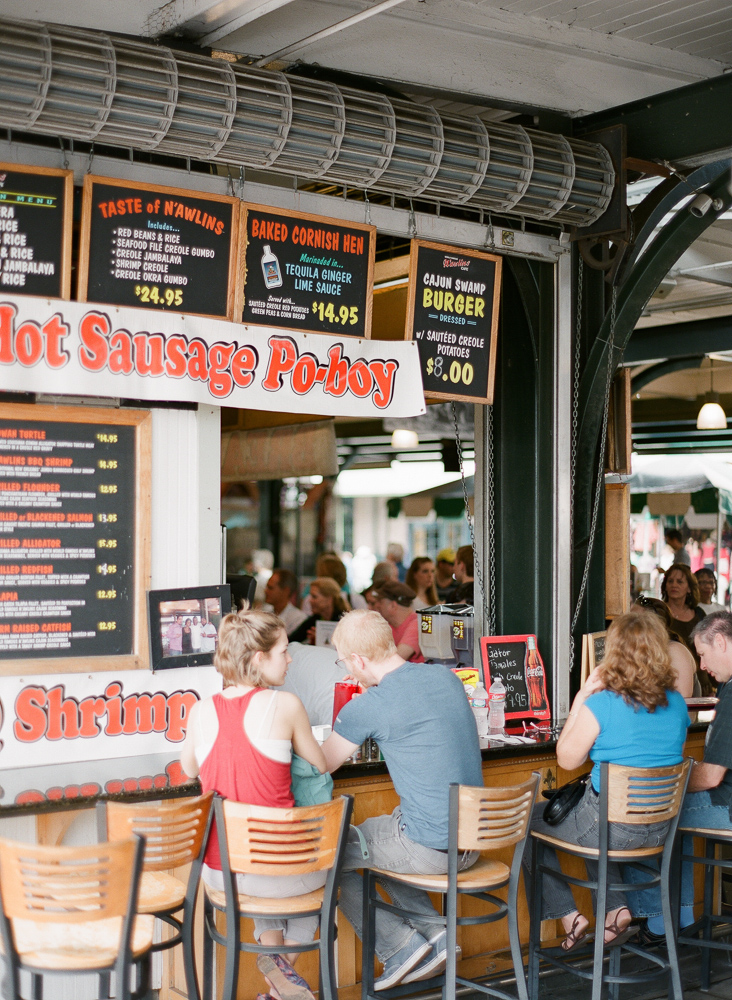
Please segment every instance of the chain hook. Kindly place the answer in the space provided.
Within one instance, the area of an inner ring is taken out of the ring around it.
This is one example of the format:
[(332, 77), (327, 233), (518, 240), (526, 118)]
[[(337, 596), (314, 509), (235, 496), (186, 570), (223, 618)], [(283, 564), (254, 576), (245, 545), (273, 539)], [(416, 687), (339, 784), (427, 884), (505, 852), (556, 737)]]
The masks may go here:
[(86, 171), (86, 174), (90, 174), (94, 157), (94, 142), (92, 142), (90, 147), (89, 158)]
[(370, 208), (370, 202), (367, 189), (364, 190), (365, 206), (365, 223), (368, 225), (372, 225), (372, 222)]
[(67, 151), (62, 137), (59, 137), (59, 142), (60, 146), (63, 156), (63, 169), (69, 169), (69, 161)]
[[(486, 234), (484, 242), (484, 247), (488, 249), (495, 249), (495, 239), (491, 213), (488, 213), (488, 225), (486, 230)], [(481, 210), (481, 224), (483, 220), (483, 214)]]
[(414, 238), (417, 236), (417, 232), (416, 219), (412, 200), (410, 197), (409, 202), (409, 232), (410, 238)]

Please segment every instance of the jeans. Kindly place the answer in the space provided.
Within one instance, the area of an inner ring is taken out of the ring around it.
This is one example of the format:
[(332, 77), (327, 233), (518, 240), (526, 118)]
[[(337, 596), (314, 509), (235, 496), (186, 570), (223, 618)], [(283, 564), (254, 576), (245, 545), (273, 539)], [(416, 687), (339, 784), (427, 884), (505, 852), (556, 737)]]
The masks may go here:
[[(548, 824), (543, 820), (544, 802), (535, 807), (531, 823), (532, 829), (580, 846), (599, 847), (599, 796), (588, 783), (584, 796), (577, 805), (561, 823), (554, 826)], [(614, 851), (662, 845), (669, 823), (649, 824), (631, 824), (611, 823), (609, 829), (609, 848)], [(542, 919), (559, 919), (575, 911), (577, 907), (569, 885), (544, 873), (542, 885)], [(607, 911), (626, 906), (625, 893), (615, 890), (607, 890)], [(561, 870), (556, 851), (552, 848), (544, 846), (544, 863), (548, 866)], [(526, 874), (525, 883), (527, 887), (531, 886), (531, 846), (529, 837), (523, 861)], [(607, 862), (608, 883), (622, 881), (619, 863)], [(591, 860), (585, 860), (588, 878), (597, 880), (598, 862)]]
[[(732, 829), (729, 810), (727, 806), (712, 804), (709, 790), (686, 794), (682, 808), (679, 821), (679, 826), (728, 830)], [(628, 893), (630, 908), (634, 916), (652, 918), (661, 916), (661, 895), (658, 887)], [(680, 901), (682, 907), (692, 907), (694, 902), (693, 863), (685, 861), (682, 866), (681, 895)], [(632, 872), (628, 869), (626, 875), (628, 881), (642, 882), (647, 879), (639, 872)], [(688, 854), (692, 853), (693, 842), (691, 837), (684, 837), (683, 852)]]
[[(406, 836), (399, 806), (391, 814), (366, 819), (358, 828), (351, 827), (345, 853), (340, 886), (339, 907), (361, 939), (362, 933), (363, 879), (356, 869), (381, 868), (400, 873), (427, 874), (447, 874), (448, 853), (421, 845)], [(407, 919), (377, 908), (375, 919), (375, 951), (381, 961), (385, 962), (409, 943), (416, 930), (429, 941), (438, 925), (433, 921), (420, 919), (419, 914), (433, 918), (438, 915), (426, 892), (380, 876), (379, 883), (387, 892), (393, 904), (416, 912), (418, 916)], [(463, 852), (458, 861), (459, 870), (469, 868), (478, 858), (478, 852)], [(361, 841), (356, 829), (361, 833), (369, 857), (364, 858)]]

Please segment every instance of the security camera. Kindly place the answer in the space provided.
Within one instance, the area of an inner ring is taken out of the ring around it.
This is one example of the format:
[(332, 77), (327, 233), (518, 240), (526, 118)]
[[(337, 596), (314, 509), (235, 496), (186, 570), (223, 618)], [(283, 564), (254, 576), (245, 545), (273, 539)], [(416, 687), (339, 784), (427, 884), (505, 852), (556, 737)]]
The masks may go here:
[(706, 193), (702, 192), (696, 196), (689, 206), (690, 213), (696, 218), (702, 218), (712, 207), (715, 211), (719, 211), (723, 208), (723, 203), (721, 199), (713, 199)]
[(713, 203), (712, 199), (707, 193), (700, 193), (694, 198), (689, 207), (690, 213), (696, 218), (701, 218), (707, 214)]

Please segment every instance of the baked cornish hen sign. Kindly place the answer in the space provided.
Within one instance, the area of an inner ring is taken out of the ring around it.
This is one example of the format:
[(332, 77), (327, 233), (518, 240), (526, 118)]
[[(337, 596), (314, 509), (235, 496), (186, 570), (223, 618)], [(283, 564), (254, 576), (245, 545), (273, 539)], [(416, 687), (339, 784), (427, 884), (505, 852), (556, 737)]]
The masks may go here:
[(0, 390), (7, 390), (172, 401), (186, 401), (260, 410), (346, 416), (412, 416), (425, 412), (416, 344), (379, 342), (232, 323), (215, 319), (164, 312), (153, 314), (146, 310), (21, 296), (0, 296)]

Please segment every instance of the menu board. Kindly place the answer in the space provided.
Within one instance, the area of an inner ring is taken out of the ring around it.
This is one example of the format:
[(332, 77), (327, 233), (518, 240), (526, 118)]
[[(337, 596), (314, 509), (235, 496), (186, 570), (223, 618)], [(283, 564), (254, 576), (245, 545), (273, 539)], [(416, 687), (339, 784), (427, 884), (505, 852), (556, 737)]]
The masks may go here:
[(246, 233), (245, 264), (244, 323), (287, 328), (343, 336), (370, 338), (376, 227), (264, 207), (247, 205), (244, 228)]
[(502, 259), (494, 255), (416, 240), (411, 241), (409, 288), (405, 339), (418, 341), (425, 397), (490, 404), (493, 400), (496, 357), (498, 315), (500, 298)]
[(550, 710), (547, 696), (545, 671), (535, 635), (511, 635), (507, 636), (490, 636), (481, 638), (481, 653), (486, 689), (488, 689), (496, 676), (500, 676), (506, 689), (505, 715), (507, 719), (526, 717), (541, 719), (550, 719)]
[(72, 171), (4, 163), (0, 163), (0, 290), (43, 297), (69, 299), (71, 282), (71, 253), (73, 198), (73, 176)]
[(583, 684), (589, 675), (604, 658), (607, 631), (584, 634), (582, 644), (581, 681)]
[(78, 664), (93, 658), (113, 659), (109, 666), (131, 666), (139, 645), (139, 612), (142, 581), (140, 539), (147, 537), (144, 512), (138, 517), (138, 484), (141, 478), (139, 424), (149, 420), (149, 413), (137, 411), (91, 410), (79, 413), (83, 408), (0, 405), (0, 659), (8, 672), (8, 660), (29, 660), (45, 663), (50, 659), (71, 658)]
[(84, 182), (78, 296), (79, 300), (203, 315), (232, 320), (239, 318), (241, 289), (239, 259), (239, 200), (234, 198), (152, 185), (147, 185), (87, 175)]

